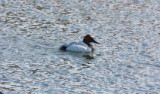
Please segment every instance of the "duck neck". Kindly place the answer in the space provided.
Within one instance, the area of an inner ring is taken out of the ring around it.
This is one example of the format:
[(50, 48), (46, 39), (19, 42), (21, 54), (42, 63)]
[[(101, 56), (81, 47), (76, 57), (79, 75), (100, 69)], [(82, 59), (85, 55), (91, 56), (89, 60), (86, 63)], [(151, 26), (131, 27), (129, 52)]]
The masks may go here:
[(89, 46), (91, 44), (88, 42), (83, 40), (83, 42)]
[(83, 40), (84, 43), (88, 45), (88, 47), (92, 47), (92, 45), (88, 42)]

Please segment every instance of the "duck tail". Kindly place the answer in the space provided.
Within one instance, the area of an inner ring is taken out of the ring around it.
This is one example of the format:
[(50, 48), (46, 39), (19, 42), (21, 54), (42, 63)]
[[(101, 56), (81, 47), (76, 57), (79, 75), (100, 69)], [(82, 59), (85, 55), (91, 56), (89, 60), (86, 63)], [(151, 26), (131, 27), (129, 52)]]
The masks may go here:
[(66, 45), (62, 45), (59, 49), (59, 50), (64, 51), (66, 51), (67, 46)]

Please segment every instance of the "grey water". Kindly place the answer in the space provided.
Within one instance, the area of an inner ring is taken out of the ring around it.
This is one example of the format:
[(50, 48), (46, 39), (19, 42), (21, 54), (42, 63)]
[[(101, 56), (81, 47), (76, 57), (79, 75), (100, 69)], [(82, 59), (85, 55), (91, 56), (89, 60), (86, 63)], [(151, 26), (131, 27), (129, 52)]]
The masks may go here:
[[(159, 94), (160, 92), (160, 0), (0, 0), (0, 92), (4, 94)], [(59, 51), (58, 49), (61, 45), (77, 40), (82, 40), (86, 34), (89, 34), (95, 38), (100, 44), (93, 44), (95, 49), (94, 53), (88, 53), (90, 54), (67, 52)]]

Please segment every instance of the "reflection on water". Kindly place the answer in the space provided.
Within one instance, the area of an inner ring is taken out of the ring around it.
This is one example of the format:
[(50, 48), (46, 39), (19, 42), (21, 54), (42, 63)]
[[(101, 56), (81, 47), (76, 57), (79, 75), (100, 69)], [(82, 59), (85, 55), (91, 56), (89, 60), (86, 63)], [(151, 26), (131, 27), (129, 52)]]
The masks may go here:
[[(158, 94), (160, 90), (160, 60), (159, 21), (160, 23), (159, 14), (159, 0), (153, 0), (143, 1), (137, 0), (123, 1), (101, 0), (92, 0), (88, 1), (78, 0), (56, 0), (52, 1), (46, 0), (22, 0), (24, 1), (16, 0), (12, 1), (8, 0), (0, 0), (0, 75), (0, 93), (9, 94), (77, 94), (122, 94)], [(58, 51), (58, 48), (64, 43), (76, 40), (82, 40), (83, 36), (87, 34), (90, 34), (98, 40), (102, 44), (98, 45), (93, 44), (96, 50), (94, 53), (79, 53)]]
[(68, 51), (65, 53), (72, 55), (70, 56), (75, 56), (76, 59), (76, 57), (83, 58), (84, 57), (86, 59), (94, 59), (94, 53), (92, 52), (88, 53), (78, 52), (74, 52)]

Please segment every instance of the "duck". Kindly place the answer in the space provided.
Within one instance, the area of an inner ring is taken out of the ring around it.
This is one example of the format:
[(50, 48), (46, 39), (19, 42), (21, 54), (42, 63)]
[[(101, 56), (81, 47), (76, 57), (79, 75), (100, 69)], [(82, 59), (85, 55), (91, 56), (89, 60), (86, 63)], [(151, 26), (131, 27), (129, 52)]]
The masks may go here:
[(64, 51), (80, 52), (88, 52), (86, 53), (91, 52), (95, 51), (94, 50), (94, 48), (92, 44), (91, 43), (101, 44), (96, 41), (95, 40), (93, 37), (92, 38), (90, 34), (88, 34), (84, 36), (83, 41), (77, 41), (71, 42), (67, 44), (62, 45), (59, 49), (59, 50)]

